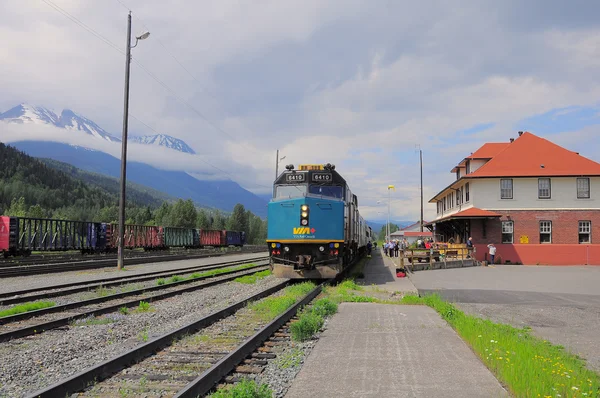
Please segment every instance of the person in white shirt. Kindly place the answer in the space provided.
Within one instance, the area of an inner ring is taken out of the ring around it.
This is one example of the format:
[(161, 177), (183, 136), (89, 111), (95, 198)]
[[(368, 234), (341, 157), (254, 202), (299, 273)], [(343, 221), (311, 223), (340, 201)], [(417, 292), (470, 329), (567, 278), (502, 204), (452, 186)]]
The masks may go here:
[(497, 248), (496, 250), (496, 248), (493, 243), (492, 244), (488, 244), (489, 253), (491, 258), (491, 264), (494, 264), (494, 260)]

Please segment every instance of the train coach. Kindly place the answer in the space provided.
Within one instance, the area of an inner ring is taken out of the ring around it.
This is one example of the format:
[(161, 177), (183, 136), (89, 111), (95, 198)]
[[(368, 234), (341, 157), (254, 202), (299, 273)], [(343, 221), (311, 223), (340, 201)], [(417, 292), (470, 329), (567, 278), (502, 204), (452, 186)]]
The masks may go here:
[[(116, 252), (118, 246), (119, 224), (94, 222), (45, 219), (35, 218), (0, 216), (0, 252), (5, 258), (11, 256), (26, 256), (35, 251), (62, 251), (77, 250), (84, 254)], [(244, 246), (246, 242), (245, 232), (221, 230), (208, 230), (188, 228), (136, 225), (125, 224), (124, 247), (128, 249), (161, 250), (180, 247), (185, 248)]]
[(358, 208), (358, 198), (351, 191), (344, 178), (336, 171), (334, 165), (300, 165), (297, 170), (291, 165), (286, 166), (286, 170), (274, 182), (273, 198), (268, 205), (268, 224), (267, 243), (270, 254), (271, 268), (276, 277), (315, 279), (335, 277), (354, 260), (365, 252), (367, 244), (372, 239), (372, 231), (360, 214)]

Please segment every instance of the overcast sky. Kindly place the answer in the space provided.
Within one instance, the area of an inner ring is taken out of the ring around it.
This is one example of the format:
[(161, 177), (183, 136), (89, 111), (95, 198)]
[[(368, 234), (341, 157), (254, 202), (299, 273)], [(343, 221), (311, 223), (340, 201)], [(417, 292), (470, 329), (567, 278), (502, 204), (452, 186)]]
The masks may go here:
[[(388, 184), (396, 184), (391, 209), (393, 219), (416, 220), (419, 216), (419, 158), (415, 145), (423, 148), (426, 219), (434, 217), (436, 207), (426, 202), (453, 179), (450, 169), (485, 142), (506, 142), (520, 130), (531, 131), (600, 162), (599, 108), (600, 90), (600, 2), (549, 0), (460, 1), (328, 0), (221, 0), (217, 1), (107, 0), (3, 0), (0, 16), (0, 112), (24, 102), (59, 111), (66, 107), (91, 119), (116, 136), (121, 134), (127, 7), (133, 11), (133, 34), (150, 30), (150, 37), (133, 50), (130, 110), (135, 117), (157, 131), (185, 140), (199, 155), (195, 159), (133, 149), (137, 158), (150, 158), (168, 168), (184, 164), (199, 173), (219, 173), (207, 163), (225, 170), (243, 186), (256, 192), (267, 192), (274, 176), (275, 150), (279, 148), (286, 163), (334, 163), (358, 196), (361, 210), (369, 219), (386, 218), (386, 201)], [(115, 45), (117, 50), (52, 8), (53, 3)], [(138, 136), (155, 133), (133, 118), (130, 131)]]

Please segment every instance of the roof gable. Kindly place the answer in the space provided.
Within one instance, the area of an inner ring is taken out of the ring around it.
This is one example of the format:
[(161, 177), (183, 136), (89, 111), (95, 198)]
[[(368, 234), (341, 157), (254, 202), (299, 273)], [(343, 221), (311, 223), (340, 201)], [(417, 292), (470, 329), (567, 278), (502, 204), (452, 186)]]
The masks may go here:
[(504, 149), (491, 158), (486, 164), (466, 176), (471, 178), (484, 177), (525, 177), (548, 176), (600, 176), (600, 164), (533, 134), (526, 132), (513, 142), (506, 145)]

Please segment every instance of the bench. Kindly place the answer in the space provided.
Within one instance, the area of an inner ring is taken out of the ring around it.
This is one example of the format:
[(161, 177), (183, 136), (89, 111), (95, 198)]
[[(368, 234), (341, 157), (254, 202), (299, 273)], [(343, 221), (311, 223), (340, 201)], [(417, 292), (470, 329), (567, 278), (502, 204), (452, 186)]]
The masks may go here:
[(446, 250), (445, 253), (445, 257), (448, 258), (458, 258), (458, 250)]

